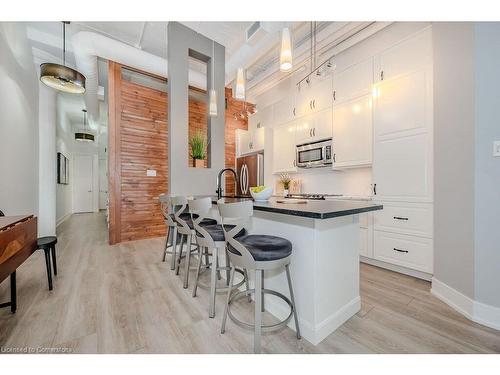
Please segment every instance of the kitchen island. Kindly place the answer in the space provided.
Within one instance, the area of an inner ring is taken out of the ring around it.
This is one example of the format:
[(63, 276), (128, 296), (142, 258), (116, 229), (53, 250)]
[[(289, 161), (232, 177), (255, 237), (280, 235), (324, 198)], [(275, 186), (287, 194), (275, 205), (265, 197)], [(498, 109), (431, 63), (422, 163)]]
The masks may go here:
[[(249, 229), (250, 234), (264, 234), (284, 237), (292, 242), (293, 248), (291, 266), (292, 278), (296, 304), (302, 336), (315, 345), (319, 343), (360, 310), (359, 275), (359, 241), (360, 237), (359, 214), (382, 209), (382, 205), (376, 205), (369, 201), (319, 201), (309, 200), (305, 203), (278, 203), (282, 198), (273, 197), (267, 202), (254, 202), (254, 212)], [(265, 288), (274, 289), (288, 296), (288, 288), (284, 272), (265, 272), (264, 277)], [(284, 302), (266, 294), (264, 304), (266, 311), (283, 320), (289, 313), (289, 308)], [(238, 201), (242, 199), (225, 197), (224, 202)], [(288, 325), (295, 330), (293, 319)], [(214, 205), (213, 214), (217, 217), (217, 209)], [(218, 197), (212, 197), (212, 201), (215, 205)]]

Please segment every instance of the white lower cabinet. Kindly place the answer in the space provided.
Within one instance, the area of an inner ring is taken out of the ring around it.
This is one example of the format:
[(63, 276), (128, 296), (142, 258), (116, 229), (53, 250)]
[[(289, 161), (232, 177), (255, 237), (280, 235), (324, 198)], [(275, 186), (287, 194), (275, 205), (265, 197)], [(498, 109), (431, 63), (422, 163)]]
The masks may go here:
[(432, 238), (433, 236), (433, 205), (423, 203), (383, 202), (384, 209), (374, 212), (374, 229), (379, 230)]
[(433, 243), (432, 239), (428, 238), (413, 236), (397, 233), (374, 230), (374, 243), (373, 255), (374, 259), (412, 269), (428, 273), (433, 273)]

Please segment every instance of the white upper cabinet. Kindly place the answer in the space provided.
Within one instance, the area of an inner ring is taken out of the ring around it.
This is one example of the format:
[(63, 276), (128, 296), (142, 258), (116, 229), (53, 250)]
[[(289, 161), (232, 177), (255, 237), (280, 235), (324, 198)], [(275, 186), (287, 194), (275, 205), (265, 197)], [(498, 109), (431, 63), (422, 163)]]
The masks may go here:
[(262, 127), (269, 126), (273, 125), (273, 106), (272, 105), (262, 108), (258, 108), (258, 112), (250, 116), (248, 120), (248, 126), (249, 130), (251, 130)]
[(377, 81), (390, 79), (399, 75), (408, 73), (420, 69), (425, 66), (432, 65), (432, 33), (430, 28), (382, 52), (376, 59), (376, 73), (375, 77)]
[(264, 126), (259, 128), (254, 129), (251, 131), (250, 148), (251, 152), (255, 152), (259, 151), (264, 150), (265, 142), (265, 130)]
[(261, 126), (261, 111), (259, 111), (251, 115), (249, 115), (248, 120), (248, 129), (254, 129)]
[(273, 130), (273, 173), (294, 172), (297, 170), (295, 162), (295, 149), (296, 143), (295, 139), (297, 126), (296, 125), (296, 121), (292, 121), (288, 123), (275, 126)]
[(335, 72), (333, 78), (333, 97), (334, 101), (333, 104), (336, 105), (360, 96), (366, 94), (371, 93), (373, 81), (373, 58), (369, 59), (354, 65), (340, 72)]
[(236, 155), (239, 156), (264, 150), (265, 140), (265, 127), (260, 127), (252, 130), (248, 130), (236, 129), (236, 145), (237, 143)]
[(350, 100), (334, 106), (333, 115), (333, 150), (334, 156), (333, 169), (340, 168), (371, 165), (372, 161), (372, 99), (371, 94), (367, 94), (354, 99)]
[(274, 104), (274, 118), (273, 125), (278, 125), (290, 122), (294, 119), (294, 96), (291, 95), (286, 97), (278, 102)]
[(332, 137), (332, 108), (328, 108), (321, 111), (304, 116), (300, 118), (296, 121), (297, 125), (296, 142), (298, 144), (312, 142)]
[(332, 77), (329, 76), (317, 78), (311, 78), (312, 82), (309, 84), (303, 82), (300, 89), (297, 89), (295, 104), (295, 113), (296, 117), (300, 117), (312, 113), (321, 111), (332, 106), (333, 98)]
[[(382, 54), (381, 59), (390, 74), (384, 73), (384, 79), (374, 86), (373, 109), (374, 139), (373, 162), (373, 173), (374, 193), (377, 199), (384, 201), (421, 202), (433, 202), (433, 133), (432, 66), (427, 65), (425, 55), (429, 53), (431, 42), (428, 30)], [(410, 61), (406, 54), (410, 54), (415, 61)]]

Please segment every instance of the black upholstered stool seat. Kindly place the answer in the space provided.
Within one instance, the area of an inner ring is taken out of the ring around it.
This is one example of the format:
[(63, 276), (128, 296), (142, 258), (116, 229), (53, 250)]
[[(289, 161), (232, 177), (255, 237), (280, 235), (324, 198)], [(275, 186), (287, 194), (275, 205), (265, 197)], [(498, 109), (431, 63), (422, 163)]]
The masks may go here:
[[(191, 215), (188, 213), (182, 213), (180, 216), (181, 219), (187, 221), (185, 220), (191, 219)], [(170, 214), (170, 216), (175, 222), (175, 216), (174, 214)]]
[[(200, 224), (200, 226), (215, 225), (217, 224), (217, 221), (213, 219), (203, 219)], [(194, 227), (191, 219), (190, 218), (187, 220), (185, 220), (190, 229), (194, 229)]]
[[(289, 240), (279, 237), (268, 235), (245, 235), (238, 238), (238, 240), (251, 254), (255, 261), (271, 261), (281, 259), (289, 256), (292, 252), (292, 245)], [(234, 254), (241, 255), (237, 250), (228, 243), (228, 250)]]
[[(207, 231), (214, 241), (223, 241), (225, 240), (224, 233), (222, 226), (223, 225), (217, 224), (213, 225), (207, 225), (202, 228)], [(238, 233), (237, 233), (235, 237), (240, 237), (244, 235), (246, 235), (246, 231), (247, 230), (243, 229)], [(232, 230), (235, 226), (236, 225), (225, 225), (226, 231), (228, 231)]]
[(57, 237), (53, 236), (45, 236), (47, 237), (42, 237), (37, 239), (37, 248), (40, 249), (44, 249), (49, 248), (49, 249), (56, 244), (57, 244)]

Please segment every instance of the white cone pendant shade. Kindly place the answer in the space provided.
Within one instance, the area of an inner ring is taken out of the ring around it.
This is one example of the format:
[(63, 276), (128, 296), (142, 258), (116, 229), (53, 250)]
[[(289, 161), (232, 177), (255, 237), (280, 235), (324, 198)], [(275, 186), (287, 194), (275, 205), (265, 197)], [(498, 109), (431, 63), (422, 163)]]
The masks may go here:
[(288, 28), (284, 28), (282, 32), (282, 37), (280, 55), (280, 70), (283, 72), (288, 72), (293, 68), (292, 59), (292, 47), (291, 36), (290, 32)]
[(245, 73), (243, 68), (238, 68), (237, 73), (236, 81), (235, 94), (235, 98), (239, 100), (244, 100), (245, 98)]
[(209, 115), (212, 116), (217, 116), (217, 97), (215, 89), (211, 89), (210, 91), (209, 98)]

